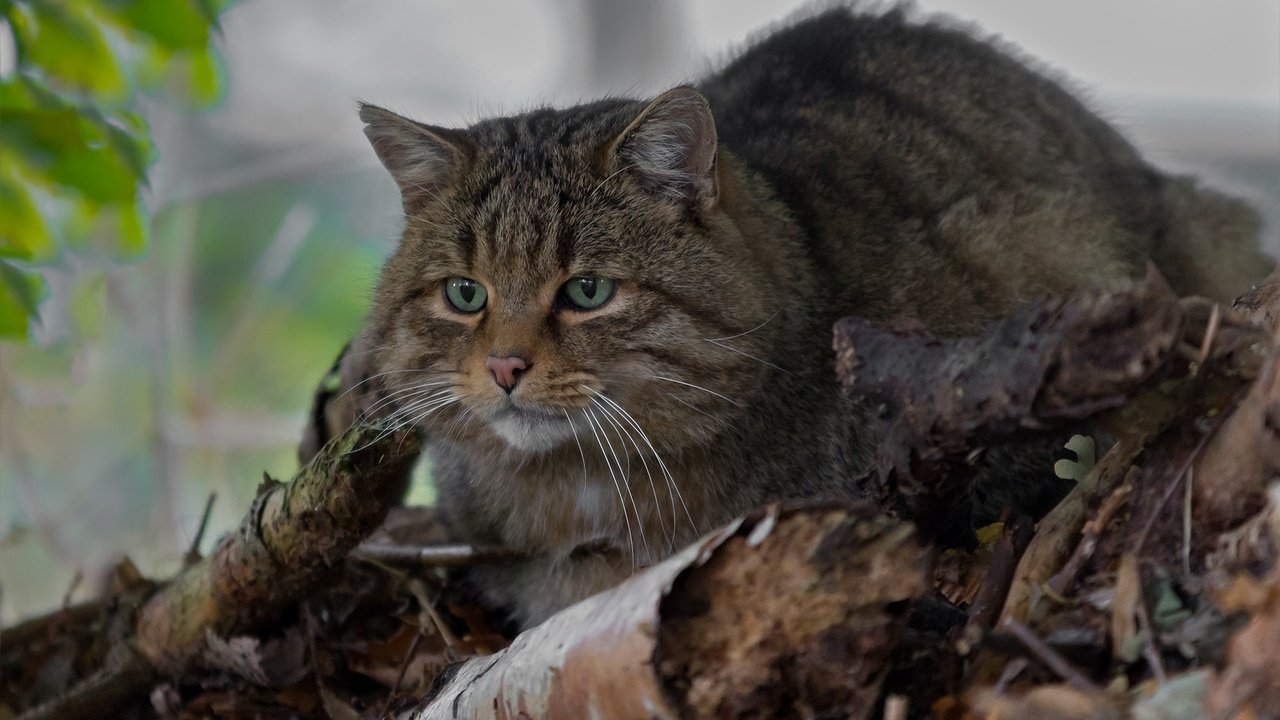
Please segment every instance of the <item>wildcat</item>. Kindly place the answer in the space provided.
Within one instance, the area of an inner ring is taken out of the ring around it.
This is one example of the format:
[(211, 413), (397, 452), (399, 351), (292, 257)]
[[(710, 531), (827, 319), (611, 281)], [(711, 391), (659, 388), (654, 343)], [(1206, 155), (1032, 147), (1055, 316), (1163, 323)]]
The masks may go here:
[(1177, 292), (1228, 300), (1265, 275), (1270, 263), (1257, 251), (1258, 220), (1243, 204), (1152, 168), (1120, 135), (1055, 82), (998, 47), (938, 20), (919, 20), (902, 7), (873, 13), (839, 6), (773, 31), (709, 77), (646, 101), (614, 99), (485, 120), (465, 129), (434, 128), (366, 104), (360, 112), (374, 150), (400, 187), (406, 220), (402, 240), (381, 272), (364, 337), (395, 421), (423, 429), (442, 508), (467, 540), (524, 548), (538, 556), (522, 564), (476, 571), (473, 581), (524, 627), (662, 557), (736, 515), (772, 499), (857, 497), (854, 481), (872, 446), (854, 405), (837, 392), (831, 348), (831, 324), (840, 317), (913, 318), (940, 335), (964, 333), (1045, 296), (1135, 279), (1153, 261)]

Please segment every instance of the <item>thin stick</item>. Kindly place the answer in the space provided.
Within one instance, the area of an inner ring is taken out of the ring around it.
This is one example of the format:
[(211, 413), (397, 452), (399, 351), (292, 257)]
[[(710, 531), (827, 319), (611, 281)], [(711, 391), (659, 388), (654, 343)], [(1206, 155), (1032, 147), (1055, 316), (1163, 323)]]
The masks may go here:
[(399, 691), (408, 667), (418, 648), (423, 638), (421, 629), (415, 634), (410, 646), (400, 664), (395, 681), (379, 713), (379, 717), (387, 717), (389, 708), (395, 696)]
[(1213, 343), (1216, 338), (1221, 322), (1221, 307), (1218, 303), (1214, 303), (1212, 307), (1206, 328), (1204, 337), (1196, 361), (1197, 365), (1196, 370), (1197, 375), (1203, 366), (1209, 355)]
[(1237, 408), (1240, 400), (1236, 400), (1231, 407), (1225, 409), (1212, 419), (1211, 426), (1200, 438), (1158, 500), (1155, 506), (1148, 515), (1140, 531), (1134, 546), (1133, 554), (1139, 555), (1157, 519), (1163, 511), (1173, 494), (1209, 441), (1221, 428), (1226, 418), (1230, 416)]
[(411, 564), (424, 567), (461, 567), (488, 564), (499, 564), (524, 558), (528, 556), (512, 549), (496, 546), (476, 546), (464, 544), (417, 546), (391, 544), (383, 542), (361, 544), (352, 554), (354, 558), (391, 564)]
[(1000, 626), (1009, 632), (1025, 646), (1029, 651), (1070, 685), (1080, 691), (1090, 693), (1100, 693), (1101, 689), (1031, 631), (1027, 626), (1012, 618), (1008, 618)]
[(81, 584), (84, 577), (82, 571), (77, 570), (74, 575), (67, 589), (64, 594), (61, 605), (63, 611), (67, 610), (71, 605), (71, 601), (75, 592)]
[(1184, 576), (1191, 577), (1191, 568), (1190, 561), (1192, 534), (1192, 516), (1193, 494), (1194, 467), (1188, 469), (1185, 485), (1183, 516), (1183, 534), (1182, 557)]
[(1109, 495), (1099, 509), (1095, 519), (1085, 523), (1077, 546), (1060, 571), (1046, 581), (1047, 587), (1059, 596), (1066, 596), (1083, 566), (1092, 556), (1099, 538), (1116, 513), (1125, 506), (1132, 489), (1130, 484), (1124, 483)]
[(1140, 629), (1146, 637), (1144, 649), (1144, 655), (1150, 665), (1158, 683), (1163, 685), (1168, 678), (1156, 644), (1157, 640), (1146, 603), (1140, 591), (1137, 604), (1137, 613)]
[(197, 563), (202, 559), (199, 548), (202, 543), (216, 498), (216, 492), (211, 492), (208, 497), (202, 514), (200, 523), (188, 549), (184, 557), (184, 565), (188, 567)]

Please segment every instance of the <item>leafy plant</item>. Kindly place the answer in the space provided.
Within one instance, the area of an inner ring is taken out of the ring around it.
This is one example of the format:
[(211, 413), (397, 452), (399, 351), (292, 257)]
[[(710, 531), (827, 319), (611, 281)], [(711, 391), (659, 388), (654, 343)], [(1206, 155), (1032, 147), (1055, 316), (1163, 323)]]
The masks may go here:
[(201, 106), (215, 103), (222, 86), (217, 57), (211, 46), (218, 15), (231, 0), (0, 0), (0, 15), (16, 60), (14, 71), (0, 79), (0, 243), (0, 339), (25, 339), (37, 315), (38, 303), (48, 291), (36, 268), (76, 253), (121, 260), (139, 257), (147, 248), (149, 217), (140, 195), (155, 154), (146, 120), (137, 110), (141, 94), (164, 92)]

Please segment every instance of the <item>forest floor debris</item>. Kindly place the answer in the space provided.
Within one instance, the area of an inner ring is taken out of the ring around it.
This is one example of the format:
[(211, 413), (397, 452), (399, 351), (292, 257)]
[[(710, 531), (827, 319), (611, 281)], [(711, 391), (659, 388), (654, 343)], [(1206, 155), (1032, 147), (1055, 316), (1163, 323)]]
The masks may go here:
[[(981, 337), (938, 339), (916, 328), (845, 320), (836, 328), (837, 367), (846, 390), (864, 398), (884, 440), (865, 483), (866, 504), (765, 508), (514, 639), (451, 579), (450, 566), (508, 560), (513, 549), (460, 546), (431, 509), (390, 508), (417, 450), (416, 438), (349, 424), (374, 402), (350, 391), (368, 379), (349, 352), (323, 387), (301, 455), (312, 462), (289, 484), (266, 482), (240, 528), (168, 582), (149, 581), (124, 561), (99, 599), (19, 623), (0, 634), (0, 718), (79, 717), (170, 718), (575, 717), (595, 708), (609, 717), (759, 717), (823, 715), (862, 718), (1209, 718), (1233, 720), (1280, 717), (1280, 407), (1279, 285), (1275, 277), (1229, 309), (1199, 299), (1175, 299), (1156, 277), (1135, 288), (1060, 298), (993, 325)], [(969, 523), (979, 461), (994, 448), (1086, 427), (1099, 440), (1096, 459), (1076, 440), (1077, 460), (1058, 467), (1072, 489), (1039, 521), (1010, 512), (976, 532)]]

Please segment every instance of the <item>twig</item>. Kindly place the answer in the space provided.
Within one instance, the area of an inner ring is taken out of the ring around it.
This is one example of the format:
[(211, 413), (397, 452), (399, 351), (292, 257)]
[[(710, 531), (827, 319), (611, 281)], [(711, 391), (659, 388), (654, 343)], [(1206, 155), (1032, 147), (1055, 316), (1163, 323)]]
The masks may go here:
[(994, 687), (996, 694), (1003, 694), (1011, 682), (1024, 671), (1028, 664), (1027, 658), (1019, 656), (1009, 661), (1003, 669)]
[(1152, 529), (1157, 518), (1159, 517), (1197, 458), (1208, 443), (1220, 429), (1225, 419), (1233, 414), (1237, 401), (1232, 407), (1220, 413), (1210, 420), (1211, 425), (1201, 436), (1192, 450), (1184, 460), (1158, 500), (1155, 506), (1151, 509), (1140, 531), (1134, 544), (1133, 554), (1138, 557)]
[(990, 628), (996, 621), (1003, 606), (1019, 560), (1034, 535), (1034, 525), (1028, 517), (1019, 515), (1009, 524), (993, 547), (991, 558), (980, 589), (969, 609), (969, 627)]
[(1208, 358), (1219, 329), (1221, 321), (1221, 307), (1218, 303), (1214, 303), (1212, 307), (1206, 327), (1205, 334), (1196, 361), (1196, 366), (1195, 373), (1198, 374), (1203, 367), (1205, 362)]
[(211, 492), (208, 497), (203, 511), (200, 523), (184, 558), (184, 566), (188, 567), (197, 563), (202, 559), (199, 549), (206, 531), (216, 497), (216, 492)]
[(1047, 586), (1056, 595), (1065, 596), (1086, 562), (1092, 557), (1099, 537), (1116, 513), (1125, 505), (1132, 490), (1132, 486), (1126, 483), (1117, 488), (1102, 504), (1095, 519), (1085, 523), (1077, 546), (1060, 571), (1045, 582)]
[(508, 548), (497, 546), (477, 546), (461, 544), (421, 546), (395, 545), (384, 542), (362, 544), (350, 555), (354, 558), (391, 564), (411, 564), (424, 567), (458, 567), (487, 564), (499, 564), (525, 558), (527, 554)]
[(1098, 693), (1102, 690), (1058, 653), (1049, 646), (1022, 623), (1012, 618), (1007, 618), (1001, 625), (1026, 647), (1031, 653), (1075, 689), (1089, 693)]
[(383, 704), (378, 717), (387, 717), (389, 708), (395, 696), (399, 691), (406, 673), (409, 665), (424, 637), (420, 629), (414, 636), (410, 646), (401, 662), (394, 682)]
[(1192, 572), (1190, 561), (1192, 534), (1192, 517), (1193, 493), (1194, 467), (1188, 469), (1185, 485), (1183, 515), (1183, 533), (1182, 556), (1183, 569), (1185, 577), (1190, 577)]
[[(315, 619), (311, 609), (311, 601), (304, 601), (301, 605), (303, 620), (306, 630), (307, 645), (312, 672), (318, 692), (322, 693), (326, 690), (325, 683), (319, 664), (316, 641), (317, 632)], [(384, 710), (382, 717), (386, 715)]]
[(62, 599), (61, 608), (64, 611), (70, 607), (72, 598), (75, 592), (83, 581), (83, 572), (77, 569)]
[(460, 644), (460, 640), (439, 615), (434, 608), (434, 604), (427, 591), (425, 583), (415, 578), (409, 582), (408, 588), (417, 600), (421, 608), (445, 642), (450, 651), (456, 652)]
[(1144, 655), (1150, 665), (1158, 683), (1163, 685), (1168, 678), (1156, 644), (1157, 640), (1154, 628), (1151, 621), (1145, 598), (1140, 589), (1137, 600), (1137, 613), (1140, 629), (1145, 636)]
[(139, 690), (148, 687), (155, 678), (154, 672), (144, 658), (125, 644), (119, 645), (101, 669), (63, 694), (23, 713), (16, 720), (96, 720), (103, 717), (124, 716), (122, 709), (141, 698)]

